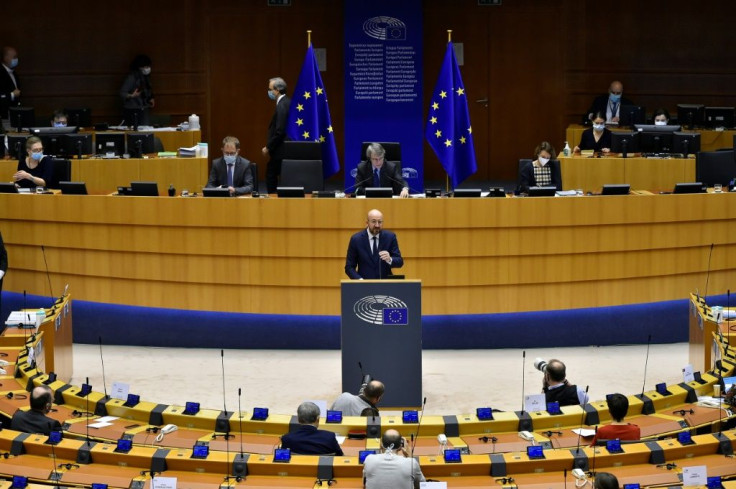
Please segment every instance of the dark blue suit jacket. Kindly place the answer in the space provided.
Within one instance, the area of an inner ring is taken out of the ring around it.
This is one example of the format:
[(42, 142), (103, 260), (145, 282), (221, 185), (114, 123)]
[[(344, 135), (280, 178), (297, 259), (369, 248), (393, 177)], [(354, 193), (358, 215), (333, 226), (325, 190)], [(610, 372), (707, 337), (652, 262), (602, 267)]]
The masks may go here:
[(281, 437), (282, 442), (281, 444), (282, 448), (287, 448), (296, 454), (319, 455), (333, 454), (338, 456), (342, 456), (343, 452), (333, 432), (321, 430), (311, 425), (300, 425), (296, 430)]
[(370, 242), (366, 228), (351, 237), (346, 257), (345, 272), (351, 279), (381, 279), (393, 274), (391, 268), (399, 268), (403, 266), (403, 261), (396, 236), (392, 231), (382, 230), (379, 235), (379, 251), (388, 251), (393, 260), (391, 265), (373, 255)]

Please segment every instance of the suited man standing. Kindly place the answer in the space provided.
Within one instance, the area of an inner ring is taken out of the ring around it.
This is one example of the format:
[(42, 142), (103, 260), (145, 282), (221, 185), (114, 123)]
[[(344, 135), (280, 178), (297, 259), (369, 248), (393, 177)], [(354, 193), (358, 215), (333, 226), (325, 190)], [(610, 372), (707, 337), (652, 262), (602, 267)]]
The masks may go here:
[(392, 268), (399, 268), (403, 266), (403, 261), (396, 236), (392, 231), (383, 230), (383, 215), (379, 210), (373, 209), (368, 214), (366, 222), (367, 228), (353, 235), (350, 240), (346, 258), (345, 269), (346, 274), (352, 279), (382, 279), (392, 275)]
[(402, 176), (399, 166), (394, 163), (385, 161), (385, 150), (380, 143), (372, 143), (367, 147), (366, 154), (367, 160), (358, 164), (356, 176), (356, 194), (363, 195), (366, 187), (391, 187), (394, 194), (404, 198), (409, 197), (409, 188)]
[(12, 47), (6, 46), (2, 48), (2, 67), (0, 67), (0, 119), (2, 119), (2, 125), (5, 131), (9, 131), (11, 126), (9, 119), (9, 107), (16, 106), (20, 105), (20, 96), (19, 81), (14, 71), (18, 64), (18, 57), (16, 49)]
[(208, 182), (205, 187), (210, 188), (218, 187), (223, 188), (228, 188), (231, 196), (237, 196), (251, 193), (253, 189), (253, 179), (250, 167), (250, 161), (244, 158), (239, 155), (240, 147), (240, 143), (238, 139), (232, 136), (228, 136), (223, 139), (223, 144), (222, 149), (223, 157), (214, 159)]
[(319, 429), (319, 422), (320, 410), (318, 406), (311, 402), (304, 402), (298, 407), (297, 414), (297, 420), (299, 425), (296, 429), (281, 437), (281, 447), (290, 449), (294, 453), (306, 455), (332, 455), (343, 456), (343, 452), (333, 432)]
[(274, 114), (269, 125), (266, 146), (262, 148), (263, 155), (270, 158), (267, 165), (266, 175), (267, 193), (276, 193), (278, 184), (278, 178), (281, 172), (281, 165), (283, 158), (283, 143), (286, 137), (286, 127), (290, 104), (290, 99), (286, 94), (287, 86), (285, 81), (279, 77), (269, 79), (268, 91), (268, 95), (270, 99), (275, 101), (276, 105)]

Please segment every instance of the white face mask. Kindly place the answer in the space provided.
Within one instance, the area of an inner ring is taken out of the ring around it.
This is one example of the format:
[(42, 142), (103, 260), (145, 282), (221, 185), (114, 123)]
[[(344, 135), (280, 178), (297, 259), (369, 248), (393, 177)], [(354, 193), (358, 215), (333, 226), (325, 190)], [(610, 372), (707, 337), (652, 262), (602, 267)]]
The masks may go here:
[(142, 67), (141, 69), (141, 73), (144, 75), (150, 75), (151, 71), (151, 67)]
[(658, 126), (663, 126), (667, 125), (667, 121), (665, 120), (656, 120), (655, 119), (654, 124)]
[(593, 126), (594, 130), (599, 131), (603, 131), (605, 128), (605, 124), (593, 124)]
[(538, 159), (539, 163), (543, 166), (545, 166), (550, 160), (550, 158), (545, 158), (541, 156), (539, 156)]

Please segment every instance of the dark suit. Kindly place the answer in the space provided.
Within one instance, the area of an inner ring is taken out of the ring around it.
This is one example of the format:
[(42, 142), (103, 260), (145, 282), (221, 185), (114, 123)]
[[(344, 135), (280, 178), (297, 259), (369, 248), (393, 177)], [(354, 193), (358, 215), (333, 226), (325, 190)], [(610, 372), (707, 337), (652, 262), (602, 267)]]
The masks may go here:
[(33, 410), (23, 411), (19, 409), (15, 413), (11, 419), (10, 428), (17, 431), (28, 433), (49, 435), (51, 431), (61, 431), (61, 426), (60, 422), (47, 416), (42, 412)]
[[(601, 112), (605, 119), (609, 98), (609, 93), (604, 95), (601, 95), (595, 98), (591, 106), (583, 117), (583, 124), (590, 125), (593, 115), (598, 112)], [(628, 99), (622, 97), (619, 102), (618, 108), (624, 105), (633, 105), (633, 103)], [(614, 113), (612, 117), (617, 117)]]
[(364, 229), (351, 237), (346, 257), (345, 272), (352, 279), (380, 279), (392, 275), (392, 268), (399, 268), (403, 266), (403, 261), (396, 236), (393, 232), (385, 230), (380, 231), (378, 243), (378, 251), (388, 251), (392, 259), (391, 265), (380, 259), (377, 254), (372, 254), (371, 243), (367, 230)]
[[(0, 64), (0, 118), (5, 119), (9, 118), (8, 111), (9, 107), (20, 105), (20, 103), (18, 99), (12, 100), (12, 92), (17, 88), (7, 71), (5, 66)], [(17, 73), (13, 73), (19, 88), (20, 84)]]
[[(251, 193), (253, 189), (253, 179), (250, 167), (250, 161), (237, 155), (234, 165), (233, 174), (233, 186), (235, 190), (235, 195), (242, 195)], [(228, 187), (227, 165), (222, 157), (213, 161), (211, 172), (206, 187), (210, 188), (223, 186)]]
[[(7, 252), (4, 246), (4, 243), (2, 238), (2, 234), (0, 232), (0, 268), (3, 272), (7, 273), (8, 265), (8, 259)], [(2, 311), (2, 290), (4, 275), (0, 280), (0, 311)]]
[(281, 165), (283, 158), (283, 143), (286, 137), (286, 126), (288, 117), (290, 102), (290, 98), (285, 95), (276, 103), (276, 108), (269, 125), (266, 147), (269, 153), (270, 159), (267, 165), (266, 177), (267, 189), (268, 193), (276, 193), (278, 184), (278, 177), (281, 172)]
[[(379, 172), (380, 180), (380, 187), (392, 187), (394, 195), (400, 194), (403, 188), (409, 188), (401, 173), (400, 164), (385, 160)], [(366, 187), (374, 187), (373, 182), (373, 168), (370, 161), (364, 161), (358, 164), (355, 182), (355, 193), (358, 195), (364, 195)]]
[[(530, 187), (538, 186), (534, 173), (533, 161), (529, 160), (523, 163), (519, 170), (518, 180), (517, 193), (527, 192)], [(556, 187), (557, 190), (562, 190), (562, 186), (560, 164), (559, 160), (551, 160), (546, 164), (550, 169), (551, 185)]]
[(289, 448), (293, 453), (308, 455), (326, 455), (333, 454), (338, 456), (342, 456), (343, 452), (333, 432), (319, 429), (311, 425), (300, 425), (296, 430), (281, 437), (282, 442), (281, 444), (282, 448)]

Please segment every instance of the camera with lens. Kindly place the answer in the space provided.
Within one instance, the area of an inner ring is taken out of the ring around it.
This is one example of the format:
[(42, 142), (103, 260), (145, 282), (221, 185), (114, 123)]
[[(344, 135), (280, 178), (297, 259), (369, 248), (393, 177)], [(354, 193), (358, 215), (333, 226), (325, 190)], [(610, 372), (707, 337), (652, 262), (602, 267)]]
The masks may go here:
[(547, 365), (548, 367), (548, 362), (545, 360), (541, 358), (537, 357), (534, 362), (534, 367), (541, 372), (546, 373)]

